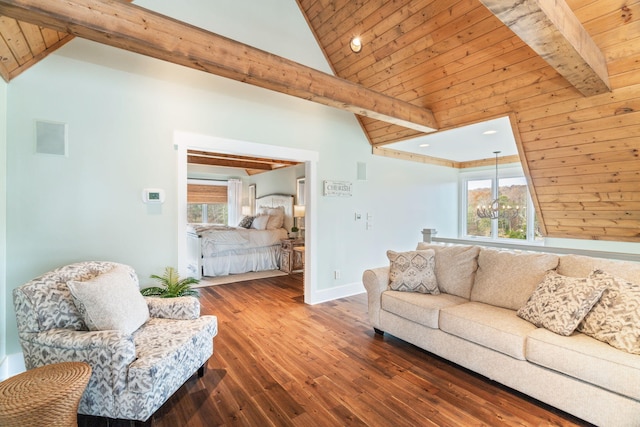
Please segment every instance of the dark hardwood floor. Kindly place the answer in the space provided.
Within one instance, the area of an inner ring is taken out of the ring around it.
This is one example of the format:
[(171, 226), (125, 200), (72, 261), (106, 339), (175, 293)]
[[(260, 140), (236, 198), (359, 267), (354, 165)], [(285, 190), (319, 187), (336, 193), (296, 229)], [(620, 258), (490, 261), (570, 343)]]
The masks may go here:
[[(218, 315), (219, 332), (214, 341), (214, 353), (203, 378), (192, 377), (153, 416), (154, 427), (194, 426), (530, 426), (589, 426), (583, 422), (432, 355), (389, 335), (376, 336), (367, 319), (366, 295), (360, 295), (313, 306), (303, 304), (302, 275), (292, 275), (225, 285), (202, 288), (202, 313)], [(79, 426), (116, 426), (129, 424), (108, 420), (80, 416)]]

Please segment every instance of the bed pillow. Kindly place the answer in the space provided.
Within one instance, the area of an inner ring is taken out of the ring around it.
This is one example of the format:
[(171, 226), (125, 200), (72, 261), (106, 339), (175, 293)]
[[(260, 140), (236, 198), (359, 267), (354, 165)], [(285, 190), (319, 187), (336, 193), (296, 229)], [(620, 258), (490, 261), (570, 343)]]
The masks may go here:
[(147, 304), (139, 289), (137, 278), (130, 268), (120, 265), (87, 281), (69, 281), (68, 286), (76, 306), (87, 326), (90, 331), (117, 330), (129, 335), (133, 333), (149, 319), (149, 312)]
[(612, 278), (598, 277), (577, 278), (559, 275), (554, 271), (549, 271), (522, 308), (517, 311), (518, 316), (532, 323), (536, 326), (545, 328), (560, 335), (570, 336), (601, 297), (603, 293), (613, 282)]
[(276, 208), (267, 208), (265, 212), (269, 217), (268, 223), (267, 224), (266, 229), (271, 230), (282, 228), (284, 224), (284, 207), (281, 206)]
[(608, 274), (600, 270), (595, 270), (590, 277), (599, 278), (603, 277), (612, 279), (612, 285), (604, 291), (601, 298), (593, 307), (578, 326), (577, 330), (598, 340), (624, 351), (635, 354), (640, 354), (640, 285)]
[(247, 229), (251, 228), (252, 223), (255, 217), (256, 216), (244, 216), (240, 222), (239, 221), (238, 227), (241, 227)]
[(251, 227), (253, 229), (261, 230), (265, 230), (267, 226), (269, 218), (269, 215), (257, 215), (252, 222)]
[(391, 290), (410, 292), (416, 292), (436, 295), (440, 293), (437, 283), (435, 272), (435, 253), (433, 249), (404, 252), (396, 252), (391, 250), (387, 251), (387, 256), (390, 261), (390, 267), (389, 276), (390, 282), (389, 286)]

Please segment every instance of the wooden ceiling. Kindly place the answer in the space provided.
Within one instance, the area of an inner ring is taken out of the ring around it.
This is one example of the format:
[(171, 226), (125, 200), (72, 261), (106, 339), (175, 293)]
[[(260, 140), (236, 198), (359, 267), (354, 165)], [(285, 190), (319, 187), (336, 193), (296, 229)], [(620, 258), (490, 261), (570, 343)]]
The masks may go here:
[[(0, 0), (0, 54), (0, 73), (8, 81), (68, 40), (67, 31), (90, 39), (354, 112), (372, 146), (379, 150), (386, 144), (420, 135), (431, 129), (442, 130), (509, 115), (544, 233), (549, 236), (640, 242), (640, 30), (640, 0), (571, 0), (510, 2), (499, 0), (296, 0), (334, 72), (334, 77), (173, 20), (164, 20), (149, 11), (114, 0), (69, 0), (61, 3), (47, 0)], [(349, 49), (349, 39), (357, 34), (363, 39), (363, 51), (357, 55)]]
[(267, 158), (234, 155), (204, 151), (192, 150), (187, 150), (187, 164), (244, 169), (248, 175), (253, 175), (261, 173), (297, 165), (301, 162), (298, 162)]

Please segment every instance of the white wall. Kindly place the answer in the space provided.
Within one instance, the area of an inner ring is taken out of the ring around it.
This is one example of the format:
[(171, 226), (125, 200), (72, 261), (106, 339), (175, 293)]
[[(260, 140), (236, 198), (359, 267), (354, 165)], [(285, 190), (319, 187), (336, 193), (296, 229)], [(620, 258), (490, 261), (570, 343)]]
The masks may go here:
[(10, 292), (7, 291), (6, 280), (6, 194), (6, 135), (6, 100), (7, 86), (4, 81), (0, 81), (0, 378), (2, 378), (1, 372), (5, 366), (7, 335), (7, 327), (6, 322), (7, 314), (7, 306), (11, 301)]
[[(455, 219), (449, 214), (457, 209), (457, 171), (372, 156), (370, 147), (353, 115), (323, 106), (76, 39), (11, 82), (8, 88), (7, 292), (22, 283), (57, 266), (86, 259), (105, 259), (128, 263), (136, 269), (144, 286), (149, 275), (177, 263), (177, 161), (172, 137), (177, 130), (273, 145), (302, 148), (319, 152), (317, 186), (327, 179), (354, 181), (353, 198), (318, 198), (317, 289), (329, 289), (360, 281), (363, 269), (386, 262), (385, 249), (409, 249), (421, 239), (420, 229), (433, 224), (440, 230), (455, 229)], [(69, 125), (69, 157), (34, 155), (34, 119), (63, 122)], [(144, 205), (139, 194), (144, 187), (160, 187), (167, 191), (164, 205)], [(19, 352), (12, 308), (7, 312), (8, 352)], [(374, 229), (367, 231), (353, 216), (355, 211), (374, 214)], [(356, 181), (356, 162), (367, 162), (368, 181)], [(120, 69), (131, 63), (132, 73), (109, 66), (115, 63)], [(333, 280), (333, 270), (341, 270), (341, 280)], [(86, 54), (93, 62), (76, 60)], [(144, 77), (142, 70), (149, 70), (153, 77)]]

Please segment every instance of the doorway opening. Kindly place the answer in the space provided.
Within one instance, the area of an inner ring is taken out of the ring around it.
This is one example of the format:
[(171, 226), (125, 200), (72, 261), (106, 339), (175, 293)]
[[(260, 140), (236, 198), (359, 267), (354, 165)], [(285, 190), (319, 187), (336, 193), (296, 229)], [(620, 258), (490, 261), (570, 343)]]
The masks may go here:
[(317, 297), (316, 261), (318, 257), (311, 255), (316, 255), (316, 182), (318, 155), (315, 151), (243, 141), (228, 139), (177, 131), (174, 134), (174, 146), (177, 151), (178, 171), (178, 241), (178, 266), (180, 274), (186, 274), (188, 268), (186, 231), (187, 227), (187, 151), (192, 150), (220, 153), (231, 155), (252, 156), (279, 159), (290, 161), (304, 162), (305, 180), (305, 221), (304, 282), (304, 299), (305, 303), (313, 304)]

